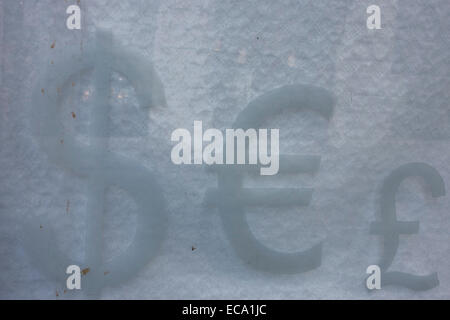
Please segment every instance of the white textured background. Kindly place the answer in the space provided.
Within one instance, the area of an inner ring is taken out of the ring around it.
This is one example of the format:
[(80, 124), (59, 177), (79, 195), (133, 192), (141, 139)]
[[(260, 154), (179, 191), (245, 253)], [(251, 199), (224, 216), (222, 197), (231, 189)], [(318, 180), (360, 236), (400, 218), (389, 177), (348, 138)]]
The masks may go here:
[[(151, 1), (81, 0), (82, 31), (68, 31), (65, 26), (65, 8), (76, 1), (32, 1), (0, 0), (0, 298), (66, 299), (83, 297), (83, 293), (64, 293), (61, 285), (44, 276), (30, 260), (22, 244), (23, 222), (30, 216), (40, 216), (57, 234), (57, 246), (75, 259), (83, 260), (86, 216), (86, 182), (66, 170), (51, 163), (31, 134), (33, 102), (31, 92), (43, 70), (53, 67), (52, 61), (57, 57), (83, 53), (83, 46), (91, 40), (97, 25), (111, 29), (117, 42), (146, 56), (154, 65), (165, 88), (167, 107), (144, 111), (137, 103), (133, 90), (126, 80), (114, 79), (112, 93), (122, 96), (111, 102), (110, 150), (137, 160), (157, 175), (168, 204), (169, 229), (160, 254), (131, 280), (118, 287), (104, 288), (101, 298), (284, 298), (297, 299), (450, 298), (450, 197), (432, 198), (419, 180), (409, 179), (401, 186), (397, 199), (398, 220), (420, 220), (420, 234), (400, 236), (400, 247), (391, 269), (418, 274), (438, 273), (441, 285), (424, 293), (391, 286), (370, 294), (364, 287), (366, 266), (379, 262), (382, 237), (369, 235), (369, 223), (379, 218), (378, 198), (381, 181), (393, 170), (404, 163), (422, 161), (436, 167), (450, 189), (450, 32), (450, 5), (447, 0), (269, 1)], [(246, 185), (295, 186), (313, 186), (315, 190), (310, 207), (285, 209), (249, 208), (247, 216), (253, 232), (266, 246), (285, 251), (303, 250), (320, 240), (324, 241), (322, 265), (313, 271), (295, 275), (273, 275), (253, 270), (236, 256), (224, 233), (217, 210), (204, 207), (205, 189), (216, 186), (217, 176), (200, 166), (174, 166), (170, 160), (170, 133), (177, 128), (192, 128), (193, 120), (202, 120), (205, 128), (229, 128), (238, 114), (252, 99), (272, 89), (295, 82), (320, 86), (332, 91), (338, 100), (330, 123), (308, 113), (284, 113), (267, 122), (267, 127), (280, 128), (281, 152), (321, 154), (321, 168), (316, 176), (304, 175), (248, 178)], [(108, 190), (104, 230), (104, 255), (110, 258), (127, 249), (134, 232), (136, 215), (133, 203), (121, 189)], [(73, 95), (68, 97), (62, 113), (68, 129), (82, 140), (86, 133), (87, 112), (83, 92), (89, 88), (89, 81), (80, 76)], [(371, 31), (366, 28), (366, 8), (371, 4), (379, 4), (382, 14), (382, 30)], [(67, 67), (78, 72), (74, 59)]]

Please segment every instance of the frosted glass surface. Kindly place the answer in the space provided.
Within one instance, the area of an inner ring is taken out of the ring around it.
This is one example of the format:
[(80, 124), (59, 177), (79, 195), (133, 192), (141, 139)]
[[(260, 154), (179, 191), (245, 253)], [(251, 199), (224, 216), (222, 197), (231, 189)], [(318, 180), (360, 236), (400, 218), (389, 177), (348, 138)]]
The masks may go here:
[[(450, 196), (450, 72), (449, 1), (383, 0), (184, 1), (106, 0), (78, 1), (82, 14), (81, 30), (67, 30), (66, 23), (68, 2), (2, 0), (0, 10), (0, 298), (7, 299), (389, 299), (450, 299)], [(192, 131), (194, 121), (202, 121), (203, 128), (279, 128), (280, 173), (263, 177), (253, 165), (175, 165), (171, 160), (171, 133), (179, 127)], [(382, 290), (369, 291), (365, 286), (367, 266), (375, 264), (382, 268)], [(81, 290), (67, 290), (65, 269), (74, 263), (83, 270)], [(382, 30), (368, 30), (366, 8), (375, 3), (381, 7)]]

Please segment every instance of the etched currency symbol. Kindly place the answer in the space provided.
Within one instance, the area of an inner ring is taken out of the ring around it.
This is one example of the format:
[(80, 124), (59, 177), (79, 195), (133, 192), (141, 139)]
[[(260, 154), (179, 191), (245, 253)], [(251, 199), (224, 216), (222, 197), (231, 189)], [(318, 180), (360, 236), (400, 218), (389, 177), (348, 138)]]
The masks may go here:
[[(217, 206), (228, 238), (239, 256), (254, 268), (273, 273), (300, 273), (316, 268), (321, 264), (322, 242), (304, 251), (292, 253), (286, 253), (271, 249), (264, 245), (253, 235), (245, 218), (245, 206), (271, 206), (275, 207), (290, 206), (308, 206), (311, 200), (313, 189), (309, 188), (242, 188), (243, 170), (259, 170), (258, 166), (245, 166), (232, 165), (228, 166), (217, 166), (218, 180), (218, 189), (209, 190), (206, 197), (207, 204), (213, 204)], [(250, 103), (238, 116), (233, 126), (234, 130), (240, 128), (244, 130), (261, 127), (264, 120), (275, 116), (285, 109), (301, 110), (305, 109), (317, 112), (328, 120), (332, 115), (334, 100), (331, 94), (326, 90), (318, 87), (299, 85), (290, 85), (273, 90), (259, 97)], [(280, 164), (279, 173), (313, 173), (318, 170), (320, 162), (320, 156), (295, 154), (291, 155), (280, 155)]]
[[(155, 256), (165, 235), (167, 225), (164, 198), (161, 190), (153, 175), (144, 167), (137, 162), (107, 151), (109, 98), (110, 94), (110, 79), (112, 72), (119, 73), (128, 79), (134, 88), (140, 105), (147, 108), (157, 105), (165, 105), (165, 99), (162, 85), (151, 65), (138, 55), (122, 52), (118, 46), (114, 46), (112, 34), (106, 31), (97, 31), (95, 45), (86, 49), (80, 59), (73, 61), (79, 66), (77, 70), (65, 69), (72, 64), (67, 61), (41, 79), (40, 84), (55, 90), (41, 90), (39, 85), (34, 97), (35, 122), (39, 143), (51, 160), (87, 180), (88, 188), (85, 259), (82, 263), (74, 261), (57, 249), (51, 232), (48, 228), (40, 229), (36, 223), (28, 228), (25, 245), (37, 265), (44, 273), (58, 281), (64, 281), (66, 267), (73, 264), (82, 266), (86, 271), (83, 277), (82, 289), (89, 295), (99, 295), (103, 287), (119, 284), (131, 277)], [(113, 184), (126, 191), (137, 204), (138, 212), (136, 231), (132, 242), (125, 252), (110, 261), (104, 261), (102, 254), (102, 228), (104, 205), (105, 188)], [(91, 119), (89, 127), (90, 141), (89, 145), (81, 145), (69, 134), (65, 133), (59, 117), (62, 101), (56, 88), (70, 87), (68, 80), (74, 73), (92, 71), (94, 87), (91, 110)]]
[(431, 189), (431, 193), (433, 197), (439, 197), (445, 195), (445, 185), (443, 180), (437, 170), (425, 163), (410, 163), (401, 166), (395, 170), (384, 180), (381, 192), (381, 221), (371, 222), (370, 229), (371, 234), (382, 235), (384, 242), (384, 252), (380, 263), (378, 264), (381, 270), (381, 286), (390, 285), (397, 285), (406, 287), (417, 291), (430, 289), (439, 285), (438, 274), (434, 273), (424, 276), (413, 275), (408, 273), (395, 271), (386, 272), (391, 265), (396, 254), (399, 244), (399, 234), (416, 234), (419, 230), (419, 221), (398, 221), (396, 215), (395, 199), (398, 188), (405, 178), (416, 176), (421, 177)]

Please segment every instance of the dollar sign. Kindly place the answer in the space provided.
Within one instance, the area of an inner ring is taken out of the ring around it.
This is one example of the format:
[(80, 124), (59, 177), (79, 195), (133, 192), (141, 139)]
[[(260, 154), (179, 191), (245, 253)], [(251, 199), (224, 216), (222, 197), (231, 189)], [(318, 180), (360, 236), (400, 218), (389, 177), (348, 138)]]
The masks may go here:
[(398, 221), (396, 215), (395, 198), (398, 188), (405, 178), (416, 176), (421, 177), (431, 189), (431, 193), (433, 197), (439, 197), (445, 195), (445, 185), (443, 180), (437, 170), (425, 163), (410, 163), (401, 166), (393, 171), (383, 182), (381, 193), (381, 208), (382, 220), (379, 222), (372, 222), (370, 228), (371, 234), (382, 235), (384, 239), (384, 252), (379, 266), (381, 270), (381, 285), (400, 285), (415, 290), (427, 290), (437, 286), (439, 283), (437, 273), (421, 276), (411, 274), (403, 272), (386, 272), (391, 265), (396, 254), (399, 244), (399, 234), (416, 234), (419, 230), (419, 221)]
[[(242, 169), (254, 170), (258, 167), (248, 165), (241, 167), (236, 165), (224, 166), (216, 166), (218, 174), (218, 189), (209, 190), (206, 196), (207, 204), (218, 206), (219, 212), (228, 238), (239, 256), (250, 265), (257, 269), (269, 272), (286, 274), (304, 272), (318, 267), (321, 263), (322, 242), (304, 251), (292, 253), (285, 253), (268, 248), (254, 237), (245, 218), (244, 207), (260, 205), (279, 206), (305, 206), (309, 204), (314, 190), (310, 188), (242, 188)], [(259, 97), (250, 103), (238, 116), (233, 126), (234, 129), (240, 128), (245, 130), (249, 128), (258, 128), (266, 118), (275, 116), (285, 109), (303, 109), (315, 111), (327, 119), (331, 117), (334, 104), (333, 96), (327, 90), (318, 87), (301, 85), (290, 85), (273, 90)], [(312, 173), (317, 171), (320, 163), (320, 157), (312, 155), (280, 155), (280, 166), (279, 173)]]
[[(65, 271), (68, 265), (75, 264), (89, 268), (89, 272), (84, 275), (82, 288), (88, 295), (97, 296), (103, 287), (117, 285), (130, 278), (156, 254), (164, 237), (167, 226), (164, 198), (161, 190), (153, 175), (143, 166), (134, 161), (106, 151), (111, 72), (115, 71), (127, 77), (135, 89), (138, 100), (141, 106), (165, 105), (165, 99), (162, 85), (152, 66), (138, 55), (122, 52), (120, 48), (113, 45), (112, 33), (100, 29), (96, 34), (96, 45), (87, 49), (77, 63), (80, 70), (71, 70), (61, 67), (41, 79), (47, 88), (55, 88), (54, 92), (48, 89), (44, 95), (39, 86), (35, 93), (34, 117), (39, 144), (52, 161), (87, 179), (88, 185), (87, 221), (85, 259), (83, 263), (78, 263), (56, 249), (52, 231), (48, 228), (42, 229), (35, 223), (26, 230), (25, 245), (34, 261), (44, 273), (58, 281), (65, 281), (66, 276)], [(105, 188), (113, 184), (127, 191), (138, 205), (138, 214), (136, 231), (133, 241), (124, 253), (108, 262), (103, 262), (102, 251), (102, 228)], [(95, 88), (93, 93), (92, 118), (89, 129), (91, 141), (89, 145), (79, 145), (72, 136), (66, 135), (58, 118), (60, 105), (62, 101), (55, 89), (68, 84), (68, 80), (76, 71), (92, 70)], [(68, 61), (61, 65), (70, 66)]]

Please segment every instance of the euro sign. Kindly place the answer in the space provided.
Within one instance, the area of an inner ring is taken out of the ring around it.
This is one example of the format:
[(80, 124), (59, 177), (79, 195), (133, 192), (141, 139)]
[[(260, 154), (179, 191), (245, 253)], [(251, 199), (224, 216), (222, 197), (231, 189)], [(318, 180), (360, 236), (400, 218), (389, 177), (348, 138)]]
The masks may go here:
[[(282, 252), (269, 248), (256, 239), (250, 229), (245, 217), (245, 206), (271, 206), (275, 207), (290, 206), (308, 206), (311, 200), (314, 189), (308, 188), (242, 188), (243, 170), (255, 171), (259, 170), (259, 166), (220, 165), (215, 168), (218, 174), (218, 189), (209, 190), (206, 196), (206, 204), (217, 206), (228, 238), (239, 257), (256, 269), (273, 273), (284, 274), (300, 273), (319, 267), (321, 263), (322, 243), (319, 243), (304, 251), (291, 253)], [(259, 97), (250, 103), (238, 116), (233, 125), (234, 129), (260, 128), (264, 120), (275, 116), (285, 109), (304, 110), (315, 111), (328, 120), (332, 114), (334, 103), (334, 98), (327, 90), (318, 87), (302, 85), (289, 85), (271, 91)], [(313, 173), (318, 170), (320, 162), (320, 156), (310, 155), (289, 155), (285, 154), (280, 156), (279, 174), (300, 173)]]
[(429, 165), (424, 163), (410, 163), (401, 166), (395, 170), (384, 180), (381, 191), (381, 221), (371, 223), (370, 230), (371, 234), (382, 235), (384, 244), (384, 252), (380, 263), (378, 264), (381, 270), (381, 287), (388, 285), (397, 285), (409, 288), (418, 291), (430, 289), (439, 285), (438, 274), (434, 273), (425, 276), (415, 275), (403, 272), (393, 271), (387, 271), (394, 259), (399, 245), (399, 235), (404, 234), (415, 234), (419, 232), (419, 221), (398, 221), (396, 215), (395, 199), (397, 191), (400, 185), (406, 178), (415, 176), (421, 177), (430, 188), (433, 197), (439, 197), (445, 195), (445, 185), (443, 180), (438, 171)]
[[(96, 45), (88, 48), (78, 60), (64, 61), (40, 80), (34, 95), (34, 122), (39, 145), (48, 155), (50, 160), (73, 173), (86, 179), (88, 200), (87, 211), (85, 261), (74, 261), (66, 254), (59, 251), (52, 231), (47, 228), (41, 228), (34, 218), (26, 231), (25, 244), (35, 264), (52, 279), (65, 283), (67, 266), (74, 264), (82, 266), (90, 271), (83, 277), (82, 289), (90, 296), (100, 295), (102, 287), (117, 285), (132, 277), (156, 255), (165, 235), (167, 226), (163, 193), (152, 173), (135, 161), (107, 151), (109, 98), (111, 90), (110, 85), (111, 72), (119, 73), (128, 79), (134, 88), (141, 107), (148, 108), (157, 105), (166, 105), (162, 84), (152, 66), (141, 56), (123, 51), (117, 46), (113, 46), (113, 38), (111, 32), (99, 30), (96, 34)], [(124, 190), (131, 196), (138, 206), (137, 226), (133, 241), (124, 253), (110, 261), (104, 261), (102, 254), (102, 230), (105, 188), (110, 185), (115, 185)], [(76, 73), (92, 71), (95, 89), (91, 98), (90, 145), (79, 144), (71, 135), (65, 133), (59, 117), (62, 100), (56, 88), (70, 89), (70, 78)], [(40, 90), (44, 87), (49, 88), (45, 92)]]

